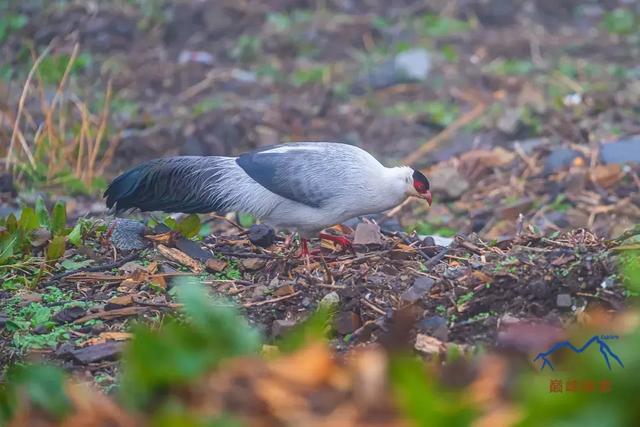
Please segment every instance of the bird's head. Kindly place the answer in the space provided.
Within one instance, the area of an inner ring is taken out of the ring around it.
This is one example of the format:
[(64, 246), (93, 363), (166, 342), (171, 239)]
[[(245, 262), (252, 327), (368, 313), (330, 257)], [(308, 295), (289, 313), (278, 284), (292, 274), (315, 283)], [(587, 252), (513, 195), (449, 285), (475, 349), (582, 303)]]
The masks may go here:
[(408, 185), (407, 194), (410, 196), (414, 196), (426, 200), (429, 205), (433, 204), (432, 203), (432, 195), (430, 191), (430, 183), (426, 176), (419, 171), (411, 169), (412, 172), (411, 177), (407, 180)]

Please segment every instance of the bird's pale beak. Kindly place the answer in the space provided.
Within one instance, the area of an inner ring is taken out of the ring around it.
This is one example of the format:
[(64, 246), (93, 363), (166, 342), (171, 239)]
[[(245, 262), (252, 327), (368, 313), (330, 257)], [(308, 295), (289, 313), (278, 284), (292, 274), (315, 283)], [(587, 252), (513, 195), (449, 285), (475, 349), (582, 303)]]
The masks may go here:
[(432, 203), (432, 195), (430, 191), (426, 191), (425, 193), (421, 193), (418, 197), (425, 199), (429, 205), (430, 207)]

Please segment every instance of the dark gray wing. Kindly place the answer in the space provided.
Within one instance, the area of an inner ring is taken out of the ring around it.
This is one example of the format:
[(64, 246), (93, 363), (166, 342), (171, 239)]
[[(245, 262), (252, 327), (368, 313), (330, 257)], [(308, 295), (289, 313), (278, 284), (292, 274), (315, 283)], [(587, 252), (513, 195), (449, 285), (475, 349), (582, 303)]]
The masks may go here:
[(254, 180), (270, 191), (287, 199), (312, 207), (321, 207), (323, 203), (334, 195), (334, 185), (326, 180), (332, 173), (326, 166), (332, 163), (326, 159), (331, 155), (331, 148), (324, 144), (316, 143), (297, 143), (272, 146), (259, 151), (244, 154), (236, 159), (237, 164)]

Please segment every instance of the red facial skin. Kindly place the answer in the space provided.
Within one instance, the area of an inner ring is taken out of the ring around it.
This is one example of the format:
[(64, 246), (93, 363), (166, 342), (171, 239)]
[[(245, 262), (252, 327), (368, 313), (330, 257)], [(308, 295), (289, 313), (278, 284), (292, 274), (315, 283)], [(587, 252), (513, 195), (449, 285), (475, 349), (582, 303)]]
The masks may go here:
[(417, 181), (414, 180), (414, 187), (418, 193), (419, 193), (421, 198), (424, 198), (428, 203), (430, 207), (432, 203), (432, 195), (429, 189), (427, 189), (425, 185), (421, 182)]

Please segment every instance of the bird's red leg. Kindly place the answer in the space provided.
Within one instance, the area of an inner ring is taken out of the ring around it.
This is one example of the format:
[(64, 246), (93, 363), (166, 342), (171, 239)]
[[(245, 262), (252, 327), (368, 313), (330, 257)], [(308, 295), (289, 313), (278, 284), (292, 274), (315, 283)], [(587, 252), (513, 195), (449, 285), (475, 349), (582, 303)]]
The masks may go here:
[(324, 233), (319, 233), (319, 238), (331, 241), (340, 245), (344, 248), (355, 254), (355, 251), (351, 242), (347, 237), (343, 236), (335, 236), (330, 234)]
[(302, 257), (309, 258), (310, 254), (308, 248), (308, 240), (304, 238), (302, 238), (300, 239), (301, 243), (301, 249), (300, 256)]

